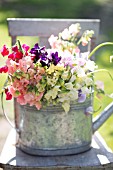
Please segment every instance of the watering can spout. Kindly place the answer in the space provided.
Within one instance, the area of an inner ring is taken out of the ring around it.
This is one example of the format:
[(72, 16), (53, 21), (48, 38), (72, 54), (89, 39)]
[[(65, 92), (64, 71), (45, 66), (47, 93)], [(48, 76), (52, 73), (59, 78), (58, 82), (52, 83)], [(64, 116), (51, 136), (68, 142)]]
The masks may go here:
[(95, 116), (97, 117), (93, 119), (93, 133), (97, 130), (98, 130), (99, 127), (112, 115), (113, 111), (113, 102), (109, 104), (98, 116)]

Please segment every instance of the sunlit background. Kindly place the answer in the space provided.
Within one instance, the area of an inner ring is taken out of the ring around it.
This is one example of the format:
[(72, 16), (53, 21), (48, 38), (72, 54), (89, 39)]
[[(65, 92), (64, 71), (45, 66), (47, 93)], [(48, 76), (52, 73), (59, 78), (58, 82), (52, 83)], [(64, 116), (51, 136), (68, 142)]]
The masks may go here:
[[(105, 41), (113, 41), (113, 1), (111, 0), (55, 0), (0, 0), (0, 47), (2, 47), (6, 43), (9, 47), (11, 44), (11, 40), (8, 34), (8, 30), (6, 18), (64, 18), (85, 19), (99, 19), (101, 20), (100, 27), (100, 34), (98, 38), (98, 44)], [(113, 47), (107, 47), (100, 49), (98, 53), (96, 55), (96, 61), (99, 66), (99, 68), (103, 68), (108, 69), (111, 73), (113, 76), (113, 63), (109, 63), (109, 56), (113, 54)], [(99, 130), (101, 134), (107, 143), (109, 147), (113, 150), (113, 116), (111, 116), (104, 124)], [(0, 152), (2, 147), (2, 146), (10, 128), (10, 127), (3, 116), (1, 106), (0, 104)], [(96, 73), (96, 79), (100, 79), (105, 82), (105, 90), (109, 93), (113, 92), (113, 83), (109, 76), (105, 73)], [(13, 121), (13, 102), (5, 102), (4, 100), (5, 104), (5, 109), (9, 116), (12, 121)], [(19, 37), (19, 38), (23, 43), (27, 42), (28, 46), (34, 43), (32, 42), (36, 42), (36, 38), (28, 38)], [(98, 113), (104, 109), (112, 100), (107, 97), (102, 98), (102, 108)], [(4, 74), (0, 75), (0, 89), (2, 89), (2, 87), (5, 81), (6, 77)], [(0, 58), (0, 65), (2, 65), (5, 61), (1, 55)], [(95, 100), (94, 105), (95, 111), (98, 107), (98, 104)]]

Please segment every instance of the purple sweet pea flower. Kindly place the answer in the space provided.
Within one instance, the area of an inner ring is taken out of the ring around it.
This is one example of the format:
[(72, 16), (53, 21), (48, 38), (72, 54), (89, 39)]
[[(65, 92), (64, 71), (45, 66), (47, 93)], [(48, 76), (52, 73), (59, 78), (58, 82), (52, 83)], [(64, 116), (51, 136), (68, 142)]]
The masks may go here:
[(78, 92), (78, 103), (83, 103), (86, 99), (86, 94), (82, 94), (82, 91), (80, 89)]
[(90, 107), (86, 108), (85, 113), (87, 116), (93, 113), (93, 107), (92, 106), (88, 106)]
[(45, 47), (40, 47), (37, 42), (32, 49), (31, 48), (30, 53), (35, 55), (34, 62), (36, 62), (40, 59), (41, 64), (42, 62), (42, 66), (47, 65), (48, 64), (46, 60), (47, 60), (47, 56), (48, 54), (46, 50), (45, 51)]
[(52, 58), (52, 61), (55, 66), (58, 64), (61, 59), (62, 58), (58, 56), (58, 52), (53, 53), (51, 54)]

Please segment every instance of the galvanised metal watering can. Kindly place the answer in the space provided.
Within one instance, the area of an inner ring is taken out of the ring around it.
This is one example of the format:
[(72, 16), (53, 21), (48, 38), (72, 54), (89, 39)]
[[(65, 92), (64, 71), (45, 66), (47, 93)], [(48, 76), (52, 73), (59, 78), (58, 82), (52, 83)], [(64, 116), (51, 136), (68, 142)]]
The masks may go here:
[[(20, 149), (27, 153), (34, 155), (41, 155), (46, 156), (75, 154), (83, 152), (88, 150), (91, 148), (92, 134), (110, 117), (113, 112), (113, 102), (106, 107), (95, 119), (96, 120), (92, 119), (92, 115), (88, 113), (88, 107), (92, 107), (92, 103), (93, 99), (92, 98), (88, 99), (83, 103), (76, 103), (78, 102), (71, 103), (70, 110), (67, 114), (60, 105), (53, 106), (53, 105), (48, 106), (45, 108), (40, 109), (42, 110), (37, 110), (35, 107), (27, 105), (21, 105), (16, 102), (16, 98), (14, 101), (15, 117), (15, 128), (17, 132), (19, 137), (18, 140), (18, 145)], [(3, 111), (8, 121), (10, 122), (7, 116), (4, 111), (3, 107)]]
[[(113, 102), (106, 107), (95, 119), (96, 120), (92, 120), (92, 114), (88, 114), (88, 108), (93, 105), (92, 104), (92, 99), (88, 99), (83, 103), (72, 103), (70, 109), (69, 113), (65, 113), (65, 112), (61, 106), (47, 106), (47, 108), (39, 110), (32, 106), (32, 107), (28, 105), (23, 105), (23, 106), (17, 103), (16, 100), (14, 101), (15, 115), (15, 128), (17, 132), (19, 137), (18, 140), (18, 145), (20, 149), (27, 153), (34, 155), (42, 155), (46, 156), (51, 155), (51, 156), (56, 155), (62, 155), (75, 154), (83, 152), (89, 150), (91, 147), (92, 136), (95, 131), (110, 117), (113, 112)], [(9, 120), (6, 114), (4, 113), (7, 119)]]

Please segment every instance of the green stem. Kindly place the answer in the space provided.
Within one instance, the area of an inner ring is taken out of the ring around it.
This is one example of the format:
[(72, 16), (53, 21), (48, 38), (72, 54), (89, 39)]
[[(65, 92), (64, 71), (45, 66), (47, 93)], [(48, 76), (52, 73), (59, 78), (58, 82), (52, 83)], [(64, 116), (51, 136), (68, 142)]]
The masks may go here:
[(103, 72), (103, 71), (108, 73), (112, 81), (113, 81), (113, 78), (109, 71), (105, 69), (100, 69), (93, 71), (87, 74), (89, 75), (99, 72)]
[(107, 45), (113, 45), (113, 42), (104, 42), (106, 43), (102, 43), (95, 47), (89, 55), (88, 58), (89, 58), (100, 48)]
[(19, 46), (19, 50), (23, 53), (23, 51), (19, 40), (17, 40), (18, 46)]

